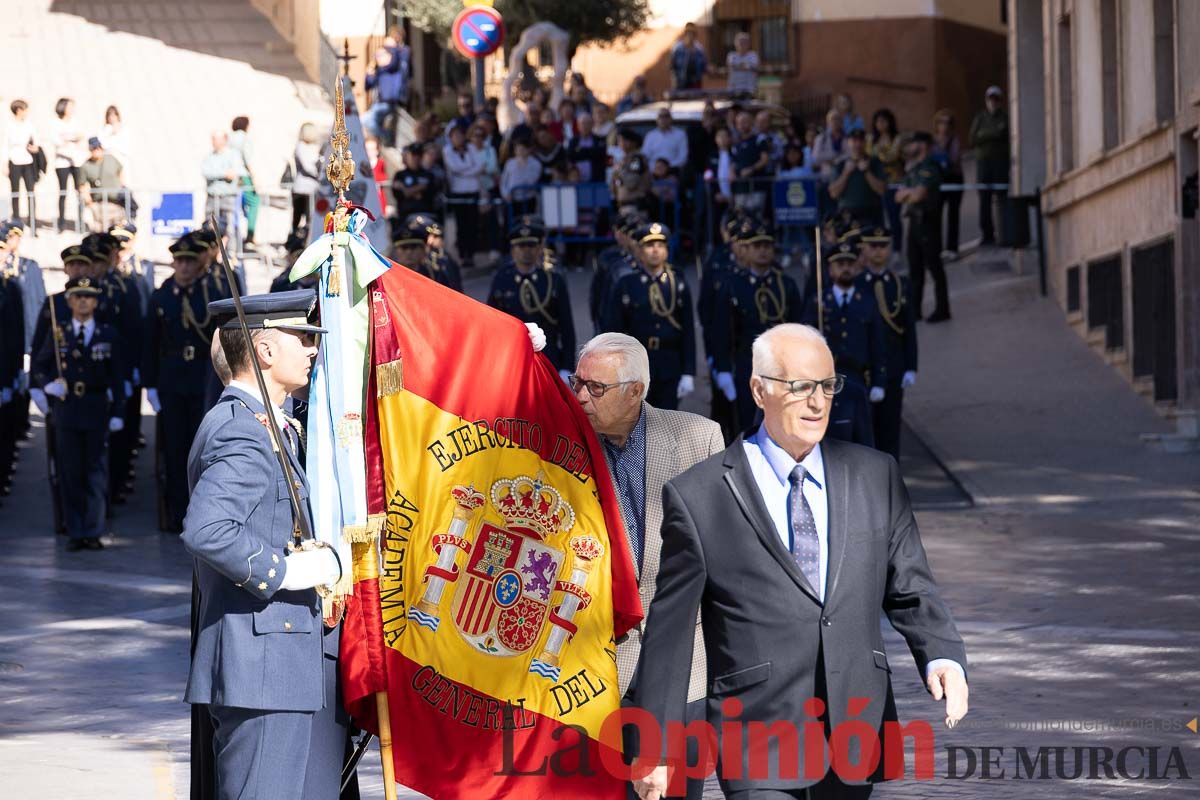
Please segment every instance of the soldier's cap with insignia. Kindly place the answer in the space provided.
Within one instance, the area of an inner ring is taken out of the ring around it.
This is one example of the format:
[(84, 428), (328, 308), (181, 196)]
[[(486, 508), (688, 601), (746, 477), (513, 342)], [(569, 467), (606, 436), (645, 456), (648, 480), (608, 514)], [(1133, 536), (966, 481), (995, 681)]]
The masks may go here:
[(195, 237), (193, 232), (183, 236), (169, 246), (168, 249), (173, 258), (199, 258), (206, 249), (206, 246)]
[(137, 231), (136, 225), (131, 222), (128, 222), (122, 225), (117, 225), (110, 227), (108, 233), (119, 240), (126, 240), (131, 239), (136, 235)]
[(20, 219), (14, 218), (0, 223), (0, 239), (6, 240), (14, 236), (20, 236), (24, 234), (24, 225)]
[(670, 229), (664, 224), (657, 222), (653, 222), (640, 229), (638, 236), (639, 244), (644, 245), (654, 242), (667, 242), (671, 234)]
[[(325, 329), (314, 323), (313, 316), (317, 307), (317, 297), (314, 289), (301, 289), (282, 292), (242, 296), (241, 299), (249, 330), (277, 329), (313, 333), (327, 333)], [(226, 298), (208, 303), (208, 310), (221, 330), (236, 329), (240, 327), (233, 298)]]
[(89, 248), (82, 244), (68, 246), (61, 252), (61, 256), (64, 266), (69, 263), (76, 262), (90, 264), (92, 260), (92, 255)]
[(859, 257), (858, 247), (851, 243), (845, 242), (836, 246), (832, 251), (828, 257), (829, 262), (844, 261), (857, 261)]
[[(196, 242), (205, 247), (215, 247), (219, 237), (217, 232), (207, 226), (193, 230), (189, 234)], [(223, 228), (223, 223), (218, 220), (218, 225)]]
[(425, 246), (428, 235), (428, 219), (420, 215), (411, 215), (400, 225), (393, 229), (393, 246), (400, 247), (411, 245)]
[(545, 237), (546, 231), (544, 224), (536, 217), (525, 215), (518, 219), (508, 232), (508, 241), (510, 245), (529, 243), (541, 243)]
[(119, 249), (120, 243), (118, 239), (110, 234), (106, 232), (104, 233), (94, 233), (90, 234), (84, 238), (83, 243), (89, 247), (93, 260), (107, 260), (115, 250)]
[(79, 277), (71, 279), (67, 282), (65, 292), (67, 298), (73, 295), (98, 296), (102, 293), (101, 288), (91, 279), (87, 277)]
[(646, 225), (647, 221), (646, 217), (637, 212), (632, 212), (625, 215), (621, 223), (620, 229), (622, 233), (628, 236), (634, 236)]
[(440, 222), (435, 216), (421, 212), (417, 212), (406, 217), (401, 227), (396, 230), (400, 231), (412, 224), (419, 224), (425, 227), (426, 235), (440, 236), (443, 234)]
[(761, 220), (747, 220), (747, 224), (745, 224), (738, 230), (737, 235), (738, 240), (746, 244), (762, 241), (774, 242), (775, 238), (773, 229), (769, 223)]
[(739, 226), (745, 218), (745, 212), (740, 208), (728, 213), (723, 223), (723, 228), (727, 236), (733, 236), (737, 231)]
[(891, 242), (892, 238), (890, 232), (882, 226), (876, 225), (864, 230), (861, 237), (861, 241), (865, 244), (886, 244)]

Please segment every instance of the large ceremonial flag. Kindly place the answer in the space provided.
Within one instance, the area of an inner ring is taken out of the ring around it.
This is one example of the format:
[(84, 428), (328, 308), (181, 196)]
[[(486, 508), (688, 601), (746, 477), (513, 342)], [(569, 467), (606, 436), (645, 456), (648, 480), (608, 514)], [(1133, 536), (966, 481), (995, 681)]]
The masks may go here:
[(639, 621), (642, 611), (614, 491), (598, 441), (578, 404), (544, 356), (534, 355), (523, 323), (402, 268), (388, 270), (371, 288), (372, 370), (369, 378), (366, 429), (368, 507), (375, 521), (382, 515), (382, 567), (372, 579), (372, 565), (356, 565), (357, 588), (349, 603), (342, 641), (342, 676), (347, 707), (370, 730), (375, 717), (371, 693), (388, 690), (397, 781), (437, 798), (624, 798), (625, 787), (601, 765), (600, 728), (619, 705), (614, 640)]

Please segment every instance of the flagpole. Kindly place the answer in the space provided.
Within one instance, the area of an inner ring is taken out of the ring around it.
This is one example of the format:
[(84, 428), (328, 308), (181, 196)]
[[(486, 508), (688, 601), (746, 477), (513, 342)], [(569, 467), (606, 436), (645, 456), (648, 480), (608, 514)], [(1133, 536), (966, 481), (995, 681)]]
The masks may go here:
[[(334, 226), (333, 253), (334, 263), (328, 279), (330, 293), (340, 292), (341, 274), (337, 268), (339, 249), (337, 235), (339, 222), (350, 217), (344, 194), (353, 180), (355, 165), (350, 153), (350, 143), (345, 120), (345, 102), (343, 86), (344, 77), (338, 77), (335, 86), (334, 111), (335, 122), (331, 138), (331, 150), (325, 173), (338, 196), (333, 212)], [(385, 800), (397, 800), (390, 714), (387, 690), (375, 693), (381, 760), (384, 783)], [(380, 552), (374, 542), (366, 544), (368, 550), (366, 558), (377, 564)], [(352, 291), (350, 281), (353, 276), (347, 276), (347, 291)], [(359, 560), (356, 552), (355, 563), (357, 567)]]

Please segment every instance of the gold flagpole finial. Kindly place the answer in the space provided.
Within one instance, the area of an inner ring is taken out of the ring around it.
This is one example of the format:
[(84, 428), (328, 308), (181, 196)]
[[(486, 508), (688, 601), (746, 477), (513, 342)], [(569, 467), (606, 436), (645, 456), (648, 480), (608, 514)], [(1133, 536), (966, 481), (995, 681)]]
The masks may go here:
[(345, 194), (353, 179), (355, 164), (350, 152), (350, 143), (345, 120), (345, 100), (343, 92), (343, 78), (339, 76), (335, 88), (335, 120), (331, 138), (331, 149), (327, 169), (327, 176), (331, 185), (337, 193), (339, 201), (345, 201)]

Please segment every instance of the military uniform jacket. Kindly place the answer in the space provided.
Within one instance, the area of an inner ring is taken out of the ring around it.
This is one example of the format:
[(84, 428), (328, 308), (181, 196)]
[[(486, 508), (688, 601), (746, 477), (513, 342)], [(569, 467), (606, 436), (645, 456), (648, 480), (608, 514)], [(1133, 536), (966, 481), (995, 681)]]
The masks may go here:
[(651, 373), (657, 381), (673, 382), (683, 375), (695, 375), (695, 335), (691, 294), (684, 276), (668, 263), (656, 278), (643, 269), (622, 276), (614, 286), (605, 316), (604, 330), (625, 333), (636, 339), (646, 347), (650, 361)]
[(44, 284), (43, 274), (39, 264), (33, 260), (10, 254), (4, 264), (0, 265), (0, 270), (6, 278), (13, 281), (19, 286), (22, 299), (23, 319), (23, 352), (33, 353), (33, 341), (39, 311), (45, 301), (47, 295)]
[(557, 370), (572, 369), (575, 355), (575, 332), (569, 295), (565, 279), (556, 270), (537, 267), (526, 274), (519, 271), (513, 262), (509, 261), (495, 275), (488, 296), (487, 304), (521, 320), (538, 324), (545, 332), (547, 343), (543, 352)]
[(0, 388), (13, 387), (18, 374), (23, 368), (23, 358), (25, 351), (24, 303), (22, 290), (16, 280), (0, 275)]
[(412, 270), (448, 288), (461, 292), (462, 288), (461, 277), (457, 263), (439, 251), (432, 251), (425, 259), (415, 265), (404, 265)]
[(207, 306), (213, 298), (209, 282), (198, 280), (186, 288), (178, 287), (173, 277), (167, 279), (151, 298), (150, 309), (145, 322), (145, 345), (142, 355), (142, 377), (144, 386), (185, 395), (203, 395), (211, 372), (210, 349), (214, 327)]
[(72, 320), (69, 314), (65, 320), (60, 322), (57, 335), (47, 335), (40, 351), (33, 357), (31, 385), (42, 388), (60, 377), (54, 360), (59, 360), (67, 389), (66, 399), (49, 398), (55, 424), (65, 429), (80, 430), (106, 430), (110, 418), (121, 414), (114, 400), (124, 397), (123, 384), (126, 368), (122, 362), (121, 343), (114, 327), (95, 320), (91, 338), (83, 344), (75, 334)]
[(625, 157), (613, 177), (618, 206), (639, 203), (648, 195), (651, 185), (650, 167), (644, 155), (640, 152), (636, 152)]
[(857, 287), (868, 297), (874, 299), (879, 313), (883, 338), (884, 365), (889, 383), (897, 385), (906, 371), (917, 371), (918, 358), (917, 335), (907, 278), (897, 275), (888, 268), (877, 275), (869, 270), (864, 271), (857, 280)]
[(123, 357), (123, 366), (128, 370), (124, 378), (129, 380), (133, 368), (141, 364), (141, 352), (145, 325), (135, 279), (123, 276), (111, 269), (99, 282), (103, 292), (99, 299), (96, 313), (104, 316), (114, 328), (120, 340)]
[(595, 270), (589, 289), (589, 312), (597, 333), (603, 330), (605, 313), (611, 300), (613, 286), (625, 275), (637, 269), (637, 264), (629, 254), (616, 244), (603, 250), (597, 255)]
[(751, 350), (754, 339), (769, 328), (784, 322), (801, 322), (804, 314), (803, 301), (795, 281), (778, 269), (771, 269), (764, 275), (759, 275), (750, 270), (739, 270), (729, 273), (729, 277), (722, 287), (715, 304), (712, 341), (714, 346), (714, 369), (718, 372), (729, 372), (737, 365), (742, 372), (748, 372), (751, 362)]
[[(285, 576), (287, 547), (293, 536), (294, 523), (286, 480), (274, 453), (261, 402), (232, 386), (206, 415), (196, 435), (188, 460), (188, 478), (191, 495), (181, 540), (194, 558), (200, 601), (198, 631), (185, 697), (186, 702), (280, 711), (317, 711), (325, 705), (323, 673), (323, 628), (316, 590), (286, 591), (280, 588)], [(289, 450), (288, 455), (307, 516), (308, 483), (298, 457)]]
[(922, 186), (929, 190), (926, 199), (918, 204), (905, 204), (905, 214), (918, 219), (937, 218), (942, 179), (940, 168), (932, 156), (928, 156), (923, 160), (919, 162), (906, 172), (903, 181), (903, 185), (910, 188), (914, 188)]
[(718, 299), (721, 295), (722, 288), (733, 272), (739, 269), (735, 262), (729, 245), (721, 244), (716, 247), (705, 262), (701, 276), (697, 304), (697, 312), (701, 326), (706, 356), (712, 357), (717, 345), (713, 342), (714, 325)]
[[(823, 332), (834, 358), (837, 371), (848, 378), (867, 386), (886, 386), (885, 348), (882, 322), (873, 296), (867, 295), (857, 283), (850, 291), (850, 296), (845, 306), (839, 306), (833, 287), (825, 288), (823, 300)], [(816, 307), (811, 307), (806, 315), (805, 322), (817, 328)]]

